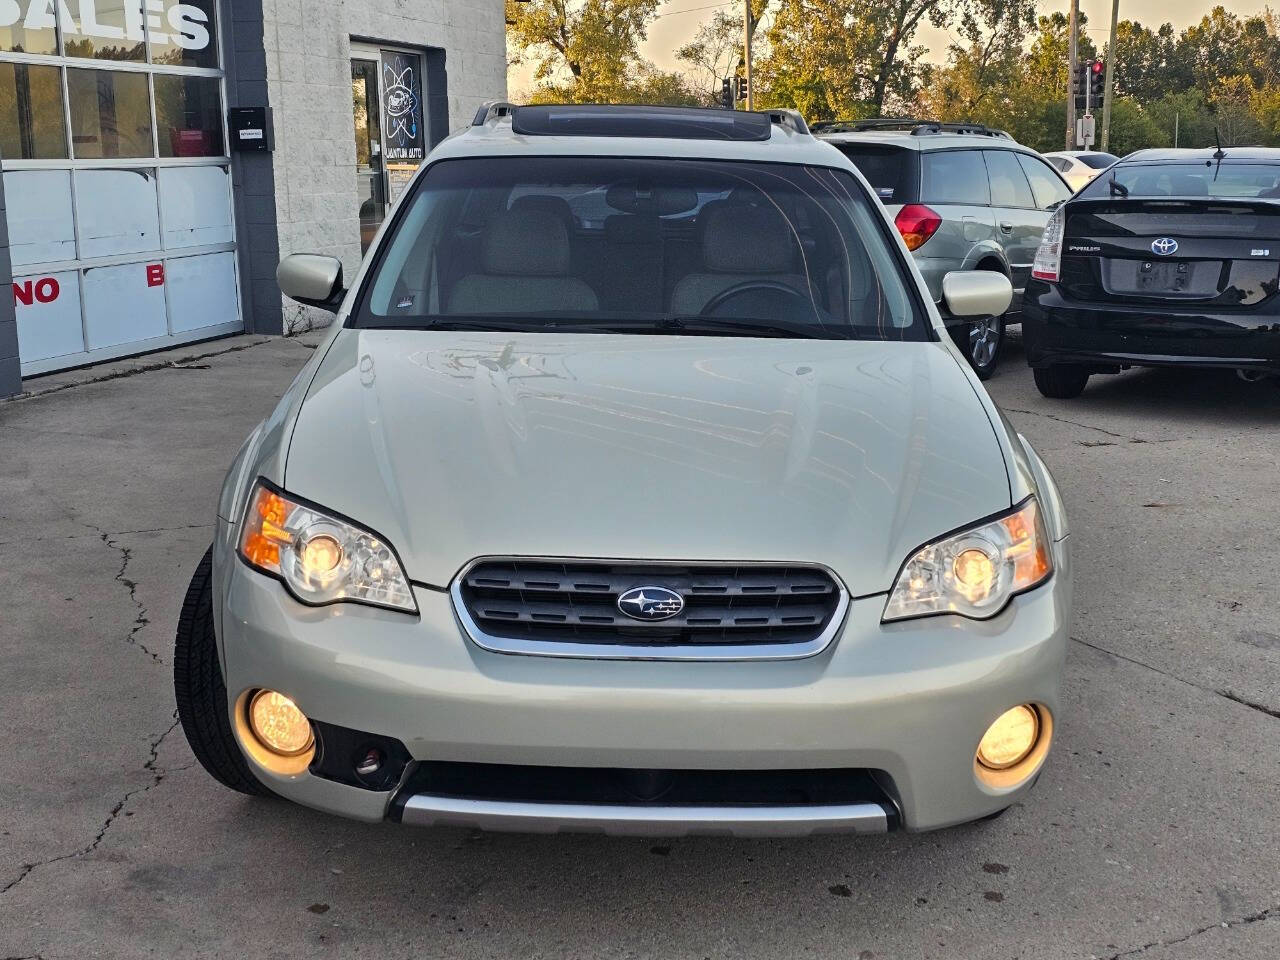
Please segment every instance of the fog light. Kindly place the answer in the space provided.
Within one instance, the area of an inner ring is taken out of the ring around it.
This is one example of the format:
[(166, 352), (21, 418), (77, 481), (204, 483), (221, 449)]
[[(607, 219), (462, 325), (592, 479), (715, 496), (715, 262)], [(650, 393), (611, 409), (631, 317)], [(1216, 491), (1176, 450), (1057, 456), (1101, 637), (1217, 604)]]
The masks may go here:
[(978, 747), (977, 758), (980, 764), (992, 770), (1002, 770), (1012, 767), (1027, 757), (1036, 745), (1040, 726), (1038, 712), (1030, 705), (1020, 705), (1005, 712), (988, 728)]
[(307, 718), (291, 699), (275, 691), (261, 690), (253, 695), (248, 708), (249, 725), (254, 735), (264, 747), (281, 756), (288, 757), (300, 755), (311, 747), (313, 740), (311, 725)]

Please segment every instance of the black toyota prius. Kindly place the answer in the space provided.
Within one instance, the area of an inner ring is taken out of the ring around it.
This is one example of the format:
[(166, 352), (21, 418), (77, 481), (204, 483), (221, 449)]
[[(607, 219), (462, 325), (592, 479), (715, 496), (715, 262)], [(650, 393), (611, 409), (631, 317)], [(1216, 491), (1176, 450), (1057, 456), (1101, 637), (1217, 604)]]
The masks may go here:
[(1038, 389), (1047, 397), (1068, 398), (1080, 395), (1092, 373), (1114, 373), (1136, 365), (1232, 368), (1248, 379), (1280, 376), (1280, 148), (1222, 148), (1202, 150), (1147, 150), (1134, 153), (1111, 167), (1055, 212), (1043, 235), (1024, 298), (1023, 339)]

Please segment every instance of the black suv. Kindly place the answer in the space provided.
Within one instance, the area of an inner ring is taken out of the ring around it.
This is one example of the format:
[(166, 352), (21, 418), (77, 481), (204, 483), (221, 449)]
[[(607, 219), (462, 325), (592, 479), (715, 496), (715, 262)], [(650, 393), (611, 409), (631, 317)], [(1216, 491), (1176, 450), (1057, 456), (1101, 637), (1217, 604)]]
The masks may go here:
[(1113, 373), (1134, 366), (1190, 366), (1234, 369), (1249, 380), (1280, 373), (1280, 149), (1232, 148), (1225, 150), (1147, 150), (1132, 154), (1105, 172), (1059, 209), (1047, 227), (1024, 298), (1023, 333), (1027, 356), (1041, 394), (1066, 399), (1081, 394), (1093, 373)]

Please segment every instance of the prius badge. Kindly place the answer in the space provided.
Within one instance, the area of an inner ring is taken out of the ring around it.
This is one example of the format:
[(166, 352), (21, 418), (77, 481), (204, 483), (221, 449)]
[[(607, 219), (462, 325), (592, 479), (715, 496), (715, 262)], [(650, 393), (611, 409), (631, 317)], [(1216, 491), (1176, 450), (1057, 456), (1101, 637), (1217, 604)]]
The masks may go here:
[(644, 621), (657, 621), (669, 619), (679, 614), (684, 609), (685, 601), (681, 595), (667, 588), (656, 586), (646, 586), (629, 589), (620, 595), (617, 602), (618, 609), (631, 618)]
[(1160, 256), (1169, 256), (1177, 252), (1179, 245), (1175, 239), (1164, 237), (1154, 240), (1151, 245), (1151, 248), (1154, 253)]

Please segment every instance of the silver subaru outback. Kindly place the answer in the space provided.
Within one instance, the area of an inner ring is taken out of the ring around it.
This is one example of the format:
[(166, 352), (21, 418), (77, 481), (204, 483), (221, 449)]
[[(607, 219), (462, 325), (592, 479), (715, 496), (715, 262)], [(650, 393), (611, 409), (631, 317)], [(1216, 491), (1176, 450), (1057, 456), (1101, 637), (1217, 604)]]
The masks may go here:
[[(859, 168), (888, 209), (914, 258), (948, 329), (981, 379), (987, 380), (996, 370), (1007, 324), (1020, 322), (1022, 295), (1049, 216), (1073, 193), (1058, 171), (1034, 151), (1015, 142), (1007, 133), (977, 124), (947, 124), (909, 120), (880, 119), (815, 125), (816, 135), (837, 147)], [(982, 317), (961, 317), (947, 311), (942, 289), (943, 277), (958, 269), (1001, 272), (1013, 283), (1014, 297), (1007, 314)]]
[[(223, 785), (365, 820), (517, 830), (767, 835), (930, 829), (994, 815), (1026, 795), (1053, 744), (1072, 593), (1067, 528), (1059, 495), (1041, 459), (1001, 416), (951, 341), (894, 225), (847, 157), (813, 138), (798, 115), (659, 108), (492, 106), (430, 155), (348, 286), (336, 259), (289, 256), (277, 273), (286, 294), (337, 313), (331, 334), (233, 461), (220, 498), (214, 544), (193, 575), (178, 626), (174, 676), (180, 719), (197, 759)], [(942, 299), (959, 317), (1002, 313), (1011, 295), (1004, 275), (967, 272), (942, 278)]]

